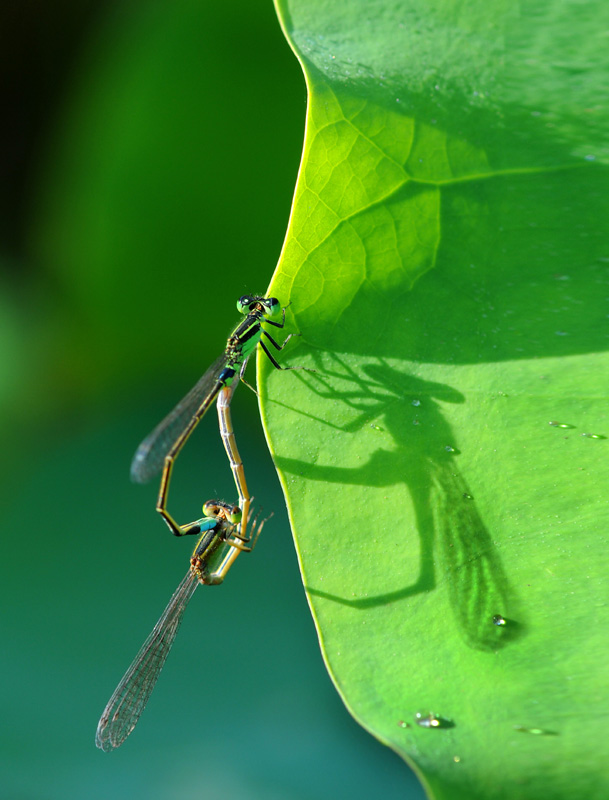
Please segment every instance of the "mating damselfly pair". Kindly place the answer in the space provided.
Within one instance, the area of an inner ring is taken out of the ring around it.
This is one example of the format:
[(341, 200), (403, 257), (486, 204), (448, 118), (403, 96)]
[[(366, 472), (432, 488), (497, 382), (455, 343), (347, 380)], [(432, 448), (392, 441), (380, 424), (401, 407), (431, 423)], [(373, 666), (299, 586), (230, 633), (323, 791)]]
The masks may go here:
[[(131, 466), (131, 478), (137, 482), (145, 482), (163, 470), (156, 508), (175, 536), (200, 535), (190, 561), (189, 570), (170, 600), (165, 610), (111, 697), (98, 723), (96, 745), (106, 751), (119, 747), (134, 728), (150, 696), (175, 638), (186, 607), (199, 583), (211, 585), (221, 583), (240, 552), (252, 550), (266, 520), (257, 523), (256, 516), (251, 520), (250, 497), (232, 425), (230, 405), (236, 386), (243, 379), (248, 360), (259, 344), (274, 366), (282, 370), (303, 368), (280, 366), (265, 344), (265, 339), (279, 352), (294, 334), (289, 334), (281, 345), (262, 327), (262, 322), (281, 329), (285, 324), (285, 311), (277, 299), (246, 295), (240, 298), (236, 306), (245, 317), (230, 335), (225, 349), (192, 389), (138, 447)], [(216, 500), (207, 501), (203, 507), (204, 517), (186, 525), (179, 525), (167, 509), (169, 485), (175, 460), (190, 435), (215, 400), (217, 404), (220, 432), (239, 495), (239, 504), (235, 506)], [(247, 533), (250, 520), (253, 527), (252, 533)]]

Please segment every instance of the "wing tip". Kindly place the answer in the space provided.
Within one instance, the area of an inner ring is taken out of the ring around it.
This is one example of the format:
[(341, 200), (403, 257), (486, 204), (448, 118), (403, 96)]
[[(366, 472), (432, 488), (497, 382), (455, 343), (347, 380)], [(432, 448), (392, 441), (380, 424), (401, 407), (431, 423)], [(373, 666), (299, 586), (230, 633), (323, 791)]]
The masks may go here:
[(146, 469), (146, 465), (145, 463), (147, 451), (140, 447), (136, 452), (131, 463), (130, 470), (130, 477), (132, 482), (139, 483), (146, 483), (151, 477), (150, 471)]

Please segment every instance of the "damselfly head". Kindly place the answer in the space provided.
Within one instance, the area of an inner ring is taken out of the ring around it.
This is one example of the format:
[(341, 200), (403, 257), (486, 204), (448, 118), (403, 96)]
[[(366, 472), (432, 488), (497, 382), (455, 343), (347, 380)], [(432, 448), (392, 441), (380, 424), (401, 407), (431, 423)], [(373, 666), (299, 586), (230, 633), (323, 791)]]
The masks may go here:
[(260, 296), (244, 295), (237, 301), (237, 308), (241, 314), (248, 314), (257, 311), (262, 312), (266, 317), (273, 318), (278, 317), (281, 311), (281, 306), (277, 298), (267, 298)]
[(224, 519), (233, 524), (238, 524), (241, 520), (242, 516), (242, 512), (239, 506), (229, 504), (219, 500), (208, 500), (203, 506), (203, 512), (204, 516), (214, 518), (219, 520)]

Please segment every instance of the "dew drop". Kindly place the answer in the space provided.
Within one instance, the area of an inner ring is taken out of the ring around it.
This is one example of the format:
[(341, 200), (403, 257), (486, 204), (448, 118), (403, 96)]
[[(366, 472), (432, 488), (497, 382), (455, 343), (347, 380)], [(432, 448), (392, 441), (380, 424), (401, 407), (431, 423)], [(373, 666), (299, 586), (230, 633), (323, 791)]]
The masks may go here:
[(463, 498), (466, 499), (473, 499), (473, 496), (470, 494), (466, 492), (463, 493)]
[(440, 721), (438, 717), (434, 714), (430, 712), (425, 714), (418, 712), (415, 715), (415, 721), (418, 726), (426, 728), (436, 728), (440, 727)]
[(411, 725), (403, 720), (399, 720), (398, 723), (397, 723), (399, 727), (404, 728), (409, 728), (410, 726)]
[(556, 421), (549, 421), (549, 426), (565, 429), (571, 429), (575, 427), (574, 425), (566, 424), (568, 423), (563, 423)]
[(373, 424), (371, 424), (370, 427), (375, 430), (379, 431), (383, 431), (384, 429), (380, 426)]
[(541, 736), (556, 736), (559, 734), (555, 731), (533, 727), (529, 727), (518, 725), (514, 725), (513, 728), (516, 731), (529, 734)]
[(586, 433), (582, 433), (581, 436), (583, 437), (602, 440), (600, 439), (605, 439), (608, 437), (598, 434)]
[(412, 400), (412, 405), (416, 407), (418, 407), (421, 405), (421, 401), (419, 399), (416, 399)]
[(454, 757), (453, 755), (453, 760), (455, 763), (459, 763), (461, 760), (460, 756), (455, 755)]
[(499, 627), (503, 627), (507, 624), (506, 619), (502, 616), (498, 614), (497, 614), (492, 617), (492, 620), (493, 624)]
[(450, 452), (455, 452), (455, 448), (450, 445), (446, 445), (448, 446), (445, 446), (445, 451)]
[(450, 720), (441, 716), (437, 715), (433, 712), (419, 712), (415, 714), (415, 721), (418, 726), (426, 728), (452, 728), (456, 725)]

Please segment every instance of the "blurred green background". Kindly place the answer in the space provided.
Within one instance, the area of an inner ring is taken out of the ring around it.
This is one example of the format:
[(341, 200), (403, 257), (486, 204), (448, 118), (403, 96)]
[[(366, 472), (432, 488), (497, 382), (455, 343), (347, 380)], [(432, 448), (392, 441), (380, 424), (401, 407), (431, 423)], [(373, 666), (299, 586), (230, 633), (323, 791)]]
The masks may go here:
[[(205, 0), (118, 3), (65, 1), (60, 3), (27, 2), (1, 10), (4, 103), (1, 198), (0, 401), (3, 450), (3, 616), (0, 796), (11, 800), (126, 797), (320, 798), (423, 797), (416, 780), (399, 758), (360, 729), (346, 712), (325, 671), (300, 580), (282, 495), (263, 437), (255, 396), (241, 388), (235, 399), (235, 425), (252, 492), (272, 517), (253, 556), (241, 558), (223, 588), (201, 588), (193, 599), (170, 659), (137, 730), (119, 751), (106, 755), (93, 746), (100, 712), (186, 570), (193, 541), (173, 539), (153, 510), (157, 486), (131, 486), (127, 471), (135, 447), (220, 352), (237, 315), (234, 302), (243, 292), (265, 291), (281, 248), (297, 172), (303, 136), (306, 95), (300, 69), (282, 36), (270, 0), (219, 5)], [(234, 499), (234, 486), (211, 413), (178, 461), (169, 507), (181, 522), (198, 518), (202, 502), (214, 496)]]

